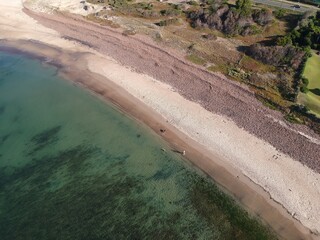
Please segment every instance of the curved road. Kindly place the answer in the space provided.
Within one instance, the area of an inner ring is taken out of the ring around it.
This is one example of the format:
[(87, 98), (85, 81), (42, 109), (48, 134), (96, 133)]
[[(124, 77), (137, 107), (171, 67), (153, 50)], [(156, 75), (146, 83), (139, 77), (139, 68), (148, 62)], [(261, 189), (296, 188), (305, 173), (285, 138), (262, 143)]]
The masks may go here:
[[(253, 0), (254, 3), (262, 4), (267, 5), (284, 9), (287, 9), (300, 12), (304, 12), (312, 10), (316, 10), (318, 9), (314, 6), (309, 6), (304, 4), (302, 5), (298, 3), (292, 2), (273, 0)], [(300, 7), (301, 8), (296, 8), (292, 7), (295, 5), (299, 5)], [(320, 10), (319, 7), (318, 10)]]

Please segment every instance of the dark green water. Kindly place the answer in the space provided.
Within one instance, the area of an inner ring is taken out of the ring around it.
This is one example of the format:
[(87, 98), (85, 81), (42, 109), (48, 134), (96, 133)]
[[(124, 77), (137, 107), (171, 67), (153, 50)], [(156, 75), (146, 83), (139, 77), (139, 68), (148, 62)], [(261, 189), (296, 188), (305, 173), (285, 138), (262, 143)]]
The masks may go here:
[(220, 192), (210, 179), (193, 169), (175, 153), (161, 151), (162, 146), (166, 148), (165, 143), (137, 123), (84, 90), (56, 77), (56, 68), (46, 67), (36, 60), (32, 60), (20, 55), (0, 53), (0, 240), (10, 240), (81, 239), (85, 240), (96, 239), (259, 239), (269, 239), (273, 238), (267, 230), (255, 220), (252, 219), (228, 197)]

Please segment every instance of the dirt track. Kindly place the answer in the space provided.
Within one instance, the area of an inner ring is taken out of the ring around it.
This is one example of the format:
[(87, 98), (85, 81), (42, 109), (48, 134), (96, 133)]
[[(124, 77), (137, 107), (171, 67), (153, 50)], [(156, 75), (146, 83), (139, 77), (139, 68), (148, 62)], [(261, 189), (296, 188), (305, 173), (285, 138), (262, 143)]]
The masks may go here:
[(173, 50), (163, 49), (144, 36), (124, 36), (120, 30), (102, 26), (85, 21), (81, 17), (65, 15), (56, 15), (38, 14), (25, 10), (27, 14), (37, 20), (42, 24), (59, 32), (63, 37), (77, 41), (113, 58), (122, 64), (133, 68), (137, 71), (147, 74), (174, 87), (178, 92), (186, 98), (199, 103), (209, 111), (227, 116), (235, 122), (241, 127), (260, 138), (270, 143), (276, 148), (320, 173), (320, 146), (316, 143), (312, 142), (302, 135), (296, 132), (299, 131), (320, 141), (319, 136), (303, 126), (284, 124), (280, 124), (279, 121), (284, 121), (280, 113), (271, 110), (263, 106), (260, 102), (256, 100), (252, 92), (245, 87), (224, 77), (208, 72), (201, 68), (193, 65), (187, 62), (177, 53)]

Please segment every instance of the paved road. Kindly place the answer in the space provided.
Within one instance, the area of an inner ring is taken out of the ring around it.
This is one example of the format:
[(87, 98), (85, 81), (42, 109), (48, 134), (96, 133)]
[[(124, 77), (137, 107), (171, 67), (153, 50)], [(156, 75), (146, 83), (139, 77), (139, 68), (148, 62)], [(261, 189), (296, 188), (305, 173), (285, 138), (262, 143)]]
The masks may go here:
[(294, 10), (292, 11), (304, 12), (312, 10), (315, 10), (315, 8), (311, 6), (309, 7), (304, 6), (300, 6), (300, 8), (295, 8), (291, 7), (298, 4), (296, 3), (291, 3), (274, 0), (253, 0), (253, 2), (267, 5), (280, 8)]

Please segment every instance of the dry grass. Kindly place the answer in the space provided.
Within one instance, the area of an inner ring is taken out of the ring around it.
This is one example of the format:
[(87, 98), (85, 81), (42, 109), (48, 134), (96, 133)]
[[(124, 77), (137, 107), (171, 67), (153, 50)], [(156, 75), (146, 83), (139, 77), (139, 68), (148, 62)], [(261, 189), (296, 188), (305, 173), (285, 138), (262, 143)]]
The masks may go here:
[(195, 64), (199, 65), (203, 65), (201, 66), (205, 65), (206, 61), (202, 58), (196, 55), (192, 54), (191, 54), (187, 56), (186, 55), (186, 59), (190, 61)]
[(270, 66), (262, 63), (244, 54), (239, 63), (239, 65), (243, 68), (248, 69), (253, 72), (265, 73), (268, 72), (275, 70)]

